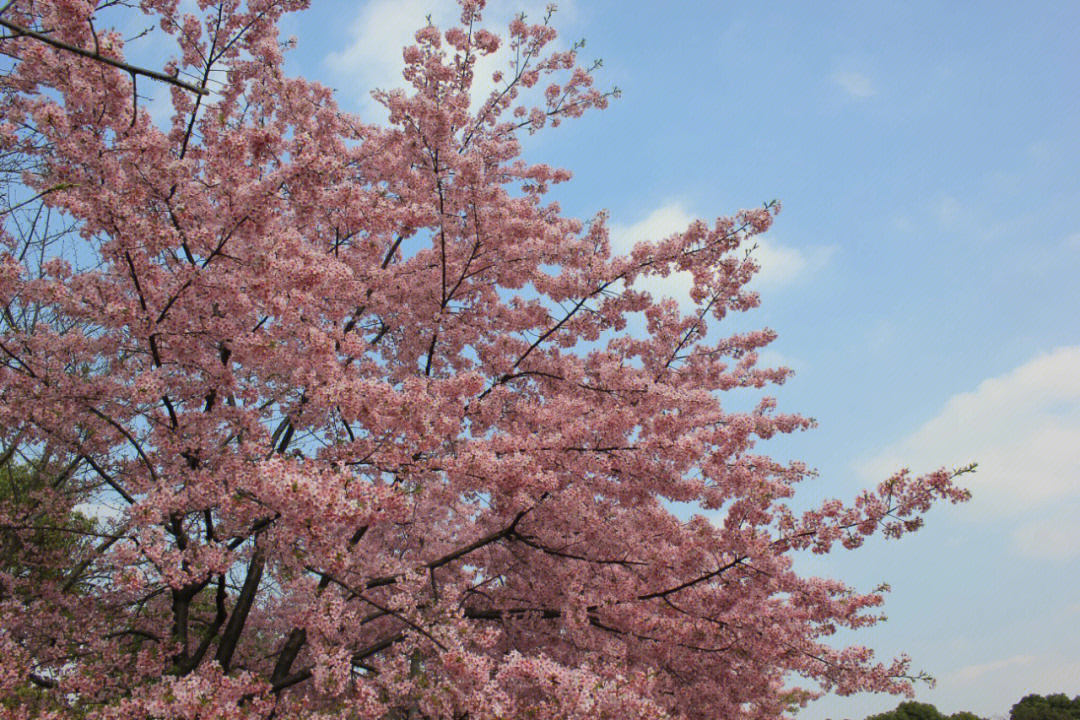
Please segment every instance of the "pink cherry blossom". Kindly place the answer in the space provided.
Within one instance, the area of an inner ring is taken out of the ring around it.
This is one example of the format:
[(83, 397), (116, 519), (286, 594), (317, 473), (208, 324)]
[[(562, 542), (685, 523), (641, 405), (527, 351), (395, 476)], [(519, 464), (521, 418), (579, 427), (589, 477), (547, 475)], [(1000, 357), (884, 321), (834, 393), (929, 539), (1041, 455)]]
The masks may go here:
[[(422, 27), (403, 54), (408, 91), (378, 92), (391, 124), (379, 127), (340, 110), (326, 86), (284, 74), (277, 22), (305, 0), (198, 0), (198, 14), (181, 12), (177, 0), (144, 0), (138, 5), (172, 47), (158, 70), (127, 63), (119, 28), (146, 23), (131, 7), (87, 0), (14, 0), (3, 9), (0, 146), (6, 188), (0, 254), (0, 461), (9, 480), (0, 505), (0, 719), (243, 718), (773, 718), (822, 691), (908, 693), (912, 674), (906, 657), (878, 662), (867, 648), (829, 645), (835, 630), (875, 624), (883, 595), (794, 572), (792, 553), (856, 547), (879, 530), (893, 538), (916, 528), (933, 502), (966, 500), (951, 471), (913, 477), (904, 470), (855, 498), (796, 513), (791, 498), (812, 470), (754, 453), (756, 441), (814, 425), (765, 397), (752, 413), (725, 411), (723, 391), (783, 383), (789, 370), (759, 367), (757, 352), (776, 337), (769, 329), (721, 338), (714, 330), (727, 313), (756, 307), (760, 299), (746, 287), (758, 266), (745, 251), (780, 209), (774, 202), (613, 253), (604, 212), (586, 222), (564, 216), (544, 193), (571, 173), (520, 159), (520, 137), (609, 102), (572, 50), (555, 51), (553, 25), (516, 18), (504, 36), (512, 58), (488, 96), (472, 101), (473, 65), (504, 42), (481, 22), (483, 0), (463, 0), (459, 27)], [(689, 272), (691, 311), (645, 292), (645, 279)], [(169, 85), (173, 116), (161, 130), (141, 100), (151, 82)], [(680, 520), (668, 502), (694, 503), (710, 514)]]

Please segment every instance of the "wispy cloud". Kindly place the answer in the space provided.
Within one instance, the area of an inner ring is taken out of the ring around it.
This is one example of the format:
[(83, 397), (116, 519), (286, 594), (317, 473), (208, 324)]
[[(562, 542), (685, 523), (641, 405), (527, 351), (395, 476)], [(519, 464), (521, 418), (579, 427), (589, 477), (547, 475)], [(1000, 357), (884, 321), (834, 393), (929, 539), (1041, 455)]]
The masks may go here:
[[(1063, 347), (1032, 359), (1008, 373), (982, 381), (975, 391), (953, 395), (935, 417), (867, 462), (857, 464), (856, 468), (866, 481), (882, 479), (906, 464), (915, 472), (925, 472), (941, 466), (958, 466), (977, 459), (979, 472), (965, 480), (975, 496), (965, 515), (983, 519), (1015, 518), (1022, 521), (1036, 510), (1048, 511), (1067, 503), (1080, 502), (1080, 345)], [(1019, 528), (1013, 538), (1018, 551), (1028, 553), (1055, 541), (1071, 549), (1079, 539), (1044, 522)]]
[[(1080, 556), (1080, 525), (1075, 521), (1080, 510), (1080, 502), (1074, 502), (1056, 508), (1050, 513), (1040, 513), (1038, 518), (1025, 523), (1013, 529), (1010, 534), (1014, 551), (1023, 556), (1047, 560), (1068, 561)], [(1076, 483), (1080, 483), (1079, 476)]]
[(936, 211), (938, 220), (941, 225), (946, 228), (954, 228), (960, 221), (964, 214), (964, 208), (959, 201), (949, 195), (941, 199), (937, 206)]
[[(758, 247), (752, 253), (761, 268), (750, 284), (756, 289), (771, 289), (792, 284), (808, 277), (825, 267), (837, 250), (837, 246), (822, 246), (806, 249), (783, 245), (760, 235), (754, 239)], [(670, 201), (652, 210), (647, 216), (633, 224), (614, 223), (609, 227), (613, 249), (617, 252), (629, 252), (638, 241), (659, 240), (686, 229), (696, 217), (679, 201)], [(656, 296), (672, 297), (684, 304), (688, 304), (688, 295), (692, 282), (690, 273), (672, 273), (668, 278), (650, 278), (640, 286)]]
[(879, 318), (863, 332), (864, 347), (872, 353), (879, 354), (890, 351), (897, 340), (897, 331), (894, 323), (884, 318)]
[(838, 70), (832, 76), (833, 82), (846, 92), (850, 96), (861, 99), (868, 98), (876, 94), (877, 90), (873, 80), (865, 74), (849, 70)]
[(1029, 655), (1017, 655), (1009, 658), (988, 663), (967, 665), (950, 674), (947, 679), (956, 682), (970, 682), (984, 675), (1005, 669), (1030, 664), (1036, 660), (1035, 656)]

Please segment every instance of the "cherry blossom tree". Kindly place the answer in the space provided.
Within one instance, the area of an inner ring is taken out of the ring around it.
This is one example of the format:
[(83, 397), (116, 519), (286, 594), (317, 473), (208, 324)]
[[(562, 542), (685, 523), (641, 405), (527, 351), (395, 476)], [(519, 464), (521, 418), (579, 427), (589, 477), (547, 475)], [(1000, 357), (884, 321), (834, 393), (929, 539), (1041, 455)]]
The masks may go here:
[[(608, 97), (547, 23), (515, 19), (501, 37), (481, 25), (482, 0), (462, 0), (459, 26), (421, 28), (403, 55), (408, 91), (377, 92), (390, 124), (371, 124), (339, 110), (326, 86), (284, 75), (277, 21), (307, 0), (198, 0), (197, 16), (161, 0), (10, 0), (0, 10), (0, 172), (4, 187), (0, 267), (0, 611), (0, 718), (666, 718), (772, 718), (822, 692), (909, 691), (908, 659), (877, 663), (868, 649), (827, 644), (835, 630), (873, 625), (883, 596), (793, 571), (793, 553), (856, 547), (877, 530), (894, 537), (916, 528), (932, 502), (966, 499), (948, 470), (914, 478), (904, 470), (851, 500), (797, 513), (790, 498), (809, 469), (753, 453), (755, 441), (813, 425), (764, 398), (753, 412), (725, 412), (722, 392), (783, 382), (789, 370), (757, 367), (757, 351), (775, 337), (768, 329), (715, 339), (725, 314), (755, 307), (753, 237), (767, 230), (779, 206), (770, 204), (613, 253), (603, 213), (586, 222), (566, 217), (544, 195), (569, 172), (521, 160), (521, 136), (606, 105)], [(122, 34), (145, 16), (175, 48), (158, 70), (127, 61)], [(644, 279), (689, 273), (691, 311), (641, 290)], [(475, 64), (501, 47), (510, 61), (482, 99), (474, 86)], [(143, 97), (152, 85), (169, 89), (172, 111), (167, 130), (154, 124)], [(682, 521), (672, 503), (693, 503), (704, 513)]]

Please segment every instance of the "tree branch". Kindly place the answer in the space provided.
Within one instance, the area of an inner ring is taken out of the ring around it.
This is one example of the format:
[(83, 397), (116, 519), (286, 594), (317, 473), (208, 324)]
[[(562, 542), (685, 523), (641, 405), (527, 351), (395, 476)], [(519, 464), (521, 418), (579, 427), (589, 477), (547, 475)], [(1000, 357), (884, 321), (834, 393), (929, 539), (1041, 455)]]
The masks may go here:
[(26, 36), (62, 50), (121, 69), (133, 75), (141, 75), (162, 82), (168, 83), (199, 95), (210, 95), (209, 90), (192, 85), (177, 78), (160, 72), (132, 65), (122, 61), (102, 55), (98, 52), (87, 50), (51, 37), (45, 34), (16, 24), (0, 18), (0, 26), (7, 28), (19, 36)]
[[(366, 658), (389, 647), (405, 638), (404, 632), (399, 632), (352, 654), (350, 660), (353, 665), (361, 665)], [(304, 681), (310, 678), (313, 673), (313, 668), (307, 668), (287, 677), (273, 686), (272, 690), (275, 694)]]
[[(421, 569), (433, 570), (459, 559), (487, 545), (515, 534), (516, 527), (522, 518), (534, 508), (529, 508), (519, 512), (507, 527), (483, 537), (470, 544), (426, 564)], [(371, 589), (388, 585), (395, 584), (400, 576), (395, 575), (375, 578), (366, 583), (365, 589)]]
[(265, 555), (262, 548), (256, 547), (249, 564), (246, 578), (218, 648), (216, 659), (226, 674), (229, 670), (231, 661), (251, 608), (260, 582), (265, 563)]

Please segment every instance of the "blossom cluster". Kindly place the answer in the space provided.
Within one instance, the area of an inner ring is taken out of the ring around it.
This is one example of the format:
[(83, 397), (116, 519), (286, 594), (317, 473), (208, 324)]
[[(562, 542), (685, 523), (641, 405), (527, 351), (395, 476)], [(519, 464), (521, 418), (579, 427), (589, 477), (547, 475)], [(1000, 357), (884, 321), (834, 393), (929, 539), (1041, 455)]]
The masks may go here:
[[(767, 397), (750, 413), (726, 410), (724, 392), (780, 384), (791, 371), (758, 366), (758, 352), (776, 337), (770, 329), (720, 337), (721, 320), (760, 301), (746, 286), (759, 266), (745, 249), (769, 229), (779, 205), (746, 210), (614, 253), (604, 212), (586, 222), (566, 216), (544, 195), (570, 172), (522, 159), (520, 137), (608, 104), (576, 46), (562, 47), (549, 19), (515, 18), (504, 37), (482, 25), (483, 0), (461, 0), (461, 22), (446, 30), (428, 24), (403, 53), (408, 90), (375, 93), (391, 120), (381, 127), (339, 110), (329, 88), (285, 74), (277, 21), (304, 0), (144, 0), (136, 8), (90, 0), (14, 0), (1, 11), (9, 28), (0, 45), (11, 66), (0, 79), (0, 148), (6, 192), (0, 246), (0, 461), (0, 633), (0, 718), (459, 718), (773, 718), (820, 691), (909, 691), (908, 660), (877, 662), (864, 647), (833, 648), (828, 635), (877, 623), (882, 595), (795, 573), (791, 553), (855, 547), (879, 529), (891, 537), (916, 529), (933, 502), (965, 500), (953, 473), (899, 474), (848, 504), (833, 500), (800, 515), (791, 508), (796, 486), (813, 472), (754, 453), (755, 442), (814, 425)], [(132, 11), (148, 14), (174, 49), (158, 70), (128, 64), (118, 27), (132, 27)], [(505, 45), (512, 59), (488, 96), (473, 101), (475, 61)], [(647, 293), (648, 279), (689, 272), (691, 311)], [(160, 128), (140, 100), (149, 82), (169, 85), (173, 113)], [(695, 504), (708, 513), (684, 521), (671, 512), (672, 502)]]

